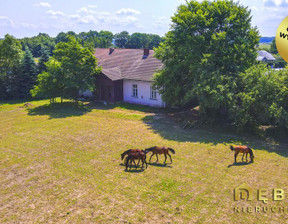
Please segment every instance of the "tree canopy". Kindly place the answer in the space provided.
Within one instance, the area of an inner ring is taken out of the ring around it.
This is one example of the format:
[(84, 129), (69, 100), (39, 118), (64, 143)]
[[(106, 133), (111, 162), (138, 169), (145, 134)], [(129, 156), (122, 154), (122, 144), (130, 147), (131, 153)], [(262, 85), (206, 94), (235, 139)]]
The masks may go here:
[(166, 34), (165, 40), (156, 51), (156, 56), (165, 64), (164, 69), (155, 75), (156, 85), (162, 95), (164, 100), (172, 105), (187, 105), (199, 102), (202, 115), (216, 116), (220, 113), (226, 113), (229, 107), (235, 103), (235, 95), (238, 91), (238, 84), (239, 74), (255, 63), (257, 53), (255, 47), (259, 40), (259, 35), (257, 29), (251, 26), (251, 15), (249, 10), (245, 7), (232, 1), (220, 0), (211, 2), (207, 1), (199, 2), (193, 0), (187, 2), (179, 7), (172, 19), (171, 31)]
[(159, 35), (154, 34), (138, 33), (134, 33), (131, 35), (126, 31), (124, 31), (120, 33), (114, 35), (115, 43), (116, 47), (123, 48), (130, 48), (135, 49), (146, 48), (153, 49), (154, 47), (158, 47), (159, 45), (163, 40)]
[(288, 129), (288, 100), (287, 102), (288, 94), (288, 68), (279, 71), (271, 69), (264, 64), (253, 66), (240, 75), (240, 80), (239, 87), (243, 90), (236, 95), (237, 103), (233, 106), (231, 115), (236, 125), (241, 128), (248, 127), (254, 128), (260, 125), (276, 125)]
[(79, 92), (84, 91), (88, 89), (93, 90), (95, 83), (95, 76), (100, 73), (101, 69), (97, 67), (97, 61), (92, 52), (88, 48), (84, 47), (72, 36), (68, 36), (68, 43), (61, 42), (57, 44), (52, 56), (46, 64), (47, 72), (45, 71), (38, 75), (38, 83), (31, 92), (33, 96), (41, 96), (53, 98), (57, 97), (62, 97), (71, 98), (77, 102)]
[(7, 34), (4, 39), (5, 40), (0, 40), (0, 99), (12, 98), (13, 94), (17, 92), (17, 77), (19, 74), (21, 67), (22, 59), (24, 54), (21, 48), (21, 45), (19, 41), (15, 38), (14, 37)]

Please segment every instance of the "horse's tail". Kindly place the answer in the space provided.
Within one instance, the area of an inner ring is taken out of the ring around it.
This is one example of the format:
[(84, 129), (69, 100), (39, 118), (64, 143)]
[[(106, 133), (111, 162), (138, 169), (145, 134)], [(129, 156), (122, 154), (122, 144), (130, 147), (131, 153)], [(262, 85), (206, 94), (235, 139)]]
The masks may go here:
[(168, 148), (168, 150), (172, 152), (174, 154), (175, 154), (175, 150), (171, 148)]
[(231, 144), (230, 147), (231, 151), (234, 151), (235, 150), (233, 146)]

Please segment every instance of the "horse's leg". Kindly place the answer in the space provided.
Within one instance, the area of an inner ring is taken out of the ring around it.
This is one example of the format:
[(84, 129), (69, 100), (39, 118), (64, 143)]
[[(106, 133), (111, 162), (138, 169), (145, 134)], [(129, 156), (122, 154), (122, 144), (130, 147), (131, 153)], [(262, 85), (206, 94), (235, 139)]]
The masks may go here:
[(246, 154), (246, 162), (248, 162), (247, 158), (248, 154), (247, 152)]
[(155, 154), (157, 158), (156, 162), (158, 162), (158, 157), (157, 153)]
[(239, 152), (235, 152), (234, 157), (234, 162), (237, 163), (237, 158), (236, 160), (238, 153)]
[(129, 160), (128, 156), (126, 159), (126, 164), (125, 162), (126, 171), (128, 168)]
[(149, 164), (151, 161), (152, 156), (156, 153), (153, 152), (149, 160)]
[(137, 166), (135, 160), (134, 159), (133, 162), (137, 170), (138, 163)]
[(167, 159), (167, 155), (165, 154), (164, 153), (165, 158), (164, 163), (165, 164)]
[(168, 156), (170, 157), (171, 164), (172, 162), (172, 158), (170, 154), (168, 152)]
[(140, 159), (139, 159), (137, 164), (137, 168), (138, 167), (140, 163)]
[(245, 154), (244, 152), (242, 158), (242, 163), (245, 155)]

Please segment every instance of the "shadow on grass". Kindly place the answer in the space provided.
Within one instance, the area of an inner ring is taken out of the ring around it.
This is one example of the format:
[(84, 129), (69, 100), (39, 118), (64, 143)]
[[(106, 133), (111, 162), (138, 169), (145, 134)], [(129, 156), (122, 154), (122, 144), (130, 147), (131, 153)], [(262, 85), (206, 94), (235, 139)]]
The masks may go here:
[(88, 105), (92, 108), (94, 109), (109, 110), (117, 108), (120, 109), (136, 111), (148, 113), (158, 113), (166, 111), (163, 108), (151, 107), (143, 105), (134, 104), (123, 102), (111, 103), (106, 105), (101, 102), (90, 102)]
[(31, 99), (33, 98), (29, 99), (29, 98), (27, 99), (20, 99), (6, 100), (0, 101), (0, 105), (2, 104), (6, 104), (10, 105), (19, 104), (24, 103), (22, 104), (27, 103), (31, 103), (41, 101), (44, 99), (33, 99), (35, 98)]
[(62, 102), (64, 103), (59, 103), (47, 104), (40, 106), (32, 108), (28, 108), (27, 111), (28, 111), (28, 115), (33, 116), (40, 115), (48, 115), (49, 119), (62, 118), (70, 117), (75, 116), (81, 116), (91, 111), (92, 109), (91, 107), (84, 105), (81, 104), (75, 105), (75, 103), (69, 102)]
[(235, 163), (234, 161), (234, 163), (227, 166), (229, 168), (233, 166), (243, 166), (252, 164), (252, 162), (239, 162)]
[(156, 163), (146, 163), (150, 166), (160, 167), (167, 168), (172, 168), (172, 166), (167, 164), (166, 162), (166, 164)]
[[(227, 153), (230, 153), (229, 145), (247, 145), (252, 148), (252, 150), (256, 149), (265, 150), (269, 152), (273, 152), (278, 154), (284, 157), (288, 157), (288, 142), (278, 141), (274, 139), (265, 138), (249, 133), (238, 134), (231, 126), (230, 129), (225, 129), (224, 124), (223, 127), (219, 126), (218, 127), (210, 126), (196, 126), (189, 129), (183, 129), (180, 124), (171, 119), (165, 114), (156, 114), (144, 117), (142, 120), (155, 134), (158, 134), (165, 139), (180, 142), (194, 142), (214, 145), (223, 144), (227, 146)], [(177, 153), (177, 148), (175, 148), (175, 149)], [(257, 154), (257, 150), (255, 153)]]
[(144, 169), (130, 169), (126, 170), (126, 169), (123, 171), (130, 173), (139, 173), (144, 172)]

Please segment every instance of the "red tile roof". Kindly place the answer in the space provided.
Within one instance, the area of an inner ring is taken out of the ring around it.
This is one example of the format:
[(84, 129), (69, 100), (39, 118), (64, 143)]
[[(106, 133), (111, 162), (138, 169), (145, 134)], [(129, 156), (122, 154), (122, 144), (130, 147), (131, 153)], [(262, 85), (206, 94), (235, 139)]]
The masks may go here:
[(155, 51), (151, 50), (147, 58), (143, 57), (144, 53), (144, 49), (116, 49), (109, 55), (110, 49), (96, 48), (94, 56), (98, 59), (98, 63), (102, 68), (102, 73), (112, 80), (127, 79), (146, 81), (151, 81), (155, 72), (163, 67), (161, 61), (153, 57), (154, 52)]

